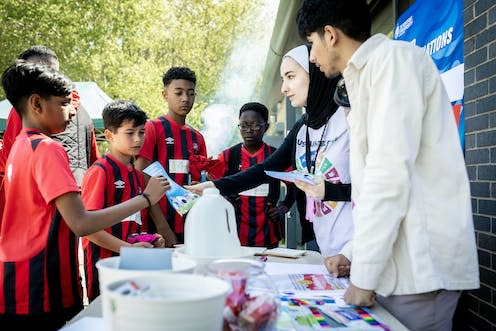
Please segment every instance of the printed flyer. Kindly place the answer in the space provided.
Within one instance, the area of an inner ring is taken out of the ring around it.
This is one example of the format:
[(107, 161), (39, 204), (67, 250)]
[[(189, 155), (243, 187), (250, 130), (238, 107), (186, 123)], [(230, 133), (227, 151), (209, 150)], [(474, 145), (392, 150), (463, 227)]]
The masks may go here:
[(388, 326), (383, 323), (366, 308), (352, 306), (345, 304), (342, 298), (344, 292), (338, 291), (320, 295), (281, 295), (280, 300), (281, 315), (278, 322), (277, 331), (294, 331), (331, 330), (390, 330)]
[(175, 209), (180, 215), (186, 214), (191, 208), (199, 196), (185, 189), (174, 181), (170, 177), (162, 166), (158, 161), (156, 161), (143, 170), (143, 172), (150, 176), (164, 176), (169, 181), (170, 189), (166, 193), (167, 198), (169, 202)]

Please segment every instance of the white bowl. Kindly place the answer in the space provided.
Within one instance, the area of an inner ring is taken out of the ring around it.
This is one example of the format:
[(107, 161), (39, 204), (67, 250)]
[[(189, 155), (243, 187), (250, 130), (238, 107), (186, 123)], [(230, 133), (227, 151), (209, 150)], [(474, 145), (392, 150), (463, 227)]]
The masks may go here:
[(254, 257), (254, 251), (252, 247), (241, 246), (234, 250), (233, 250), (231, 255), (206, 256), (197, 256), (191, 255), (186, 252), (186, 246), (182, 246), (174, 250), (174, 254), (178, 257), (195, 261), (198, 265), (202, 265), (207, 264), (215, 260), (222, 259), (228, 259), (243, 258)]
[[(223, 310), (226, 296), (232, 286), (226, 281), (213, 277), (183, 274), (160, 274), (162, 275), (144, 276), (109, 283), (106, 287), (107, 294), (102, 303), (103, 316), (108, 330), (131, 331), (139, 330), (154, 331), (199, 331), (210, 330), (221, 331), (223, 321)], [(154, 297), (122, 295), (114, 290), (130, 279), (140, 286), (149, 286), (147, 293), (152, 293)]]

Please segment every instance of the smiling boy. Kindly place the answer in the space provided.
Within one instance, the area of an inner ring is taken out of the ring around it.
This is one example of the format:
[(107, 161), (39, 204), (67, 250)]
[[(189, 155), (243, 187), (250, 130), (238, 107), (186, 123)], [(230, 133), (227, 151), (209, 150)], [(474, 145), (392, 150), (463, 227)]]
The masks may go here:
[[(128, 101), (121, 100), (112, 102), (105, 107), (102, 115), (105, 128), (105, 136), (110, 145), (109, 151), (92, 165), (84, 175), (82, 187), (82, 198), (86, 208), (90, 210), (97, 210), (120, 203), (141, 194), (144, 188), (144, 181), (143, 174), (135, 169), (132, 162), (139, 151), (144, 141), (146, 115), (139, 107)], [(83, 238), (83, 245), (85, 256), (85, 268), (88, 299), (92, 302), (99, 294), (99, 281), (96, 262), (100, 259), (119, 255), (120, 248), (129, 246), (156, 247), (172, 246), (175, 242), (175, 237), (164, 218), (158, 206), (154, 204), (149, 210), (158, 226), (166, 236), (165, 238), (160, 237), (153, 245), (147, 242), (139, 242), (132, 245), (126, 241), (131, 234), (148, 230), (148, 210), (143, 210), (124, 219), (116, 225)]]

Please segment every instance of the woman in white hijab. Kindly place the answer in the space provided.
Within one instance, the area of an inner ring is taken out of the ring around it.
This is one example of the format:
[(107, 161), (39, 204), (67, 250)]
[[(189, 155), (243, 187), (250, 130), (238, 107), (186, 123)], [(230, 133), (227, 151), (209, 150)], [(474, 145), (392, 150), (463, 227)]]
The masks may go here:
[(283, 58), (281, 65), (282, 91), (295, 107), (305, 107), (305, 113), (295, 124), (276, 152), (263, 162), (243, 172), (214, 181), (188, 187), (193, 191), (200, 193), (204, 188), (216, 186), (222, 195), (230, 195), (259, 185), (267, 180), (264, 170), (284, 171), (290, 166), (295, 170), (313, 174), (321, 180), (315, 186), (301, 182), (297, 184), (301, 190), (297, 196), (297, 201), (306, 200), (305, 216), (313, 225), (318, 245), (324, 257), (336, 255), (352, 236), (353, 228), (351, 213), (351, 189), (349, 171), (349, 151), (348, 128), (343, 108), (336, 105), (333, 99), (334, 92), (339, 78), (327, 79), (314, 64), (309, 62), (309, 51), (305, 44), (288, 52)]

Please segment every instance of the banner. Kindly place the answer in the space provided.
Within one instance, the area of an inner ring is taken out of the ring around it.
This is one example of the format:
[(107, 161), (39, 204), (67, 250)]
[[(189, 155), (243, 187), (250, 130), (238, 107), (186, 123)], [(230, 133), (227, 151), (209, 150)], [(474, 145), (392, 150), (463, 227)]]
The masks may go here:
[(463, 5), (462, 0), (416, 0), (399, 18), (396, 24), (393, 38), (399, 40), (409, 41), (424, 49), (424, 51), (432, 57), (439, 70), (451, 102), (458, 129), (461, 145), (464, 150), (464, 118), (463, 109), (464, 87), (464, 64), (463, 45), (464, 41), (463, 34)]

